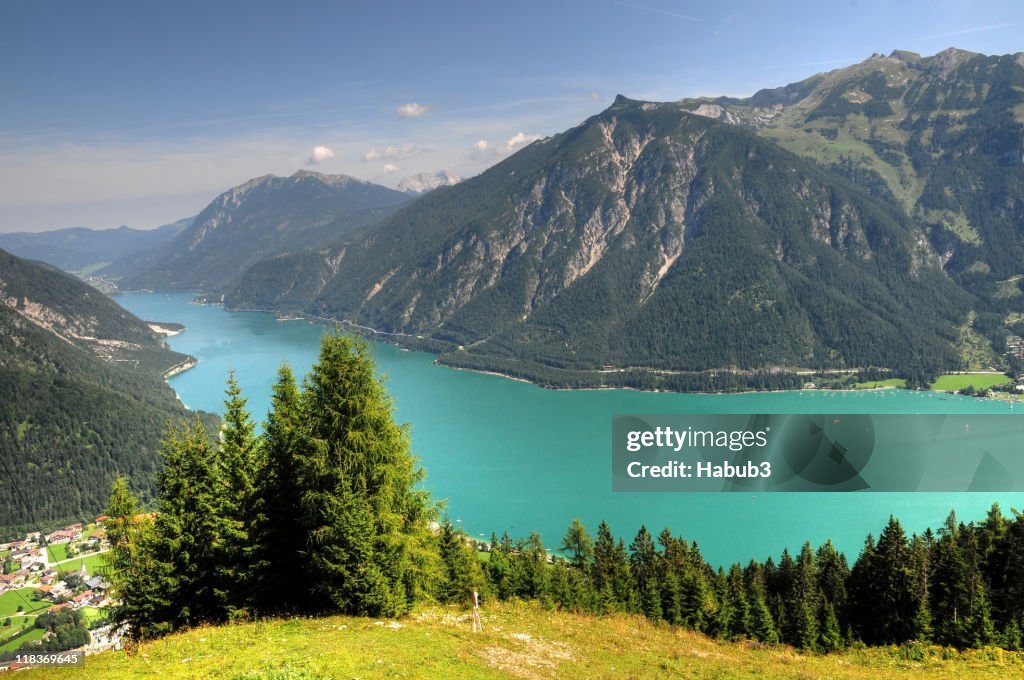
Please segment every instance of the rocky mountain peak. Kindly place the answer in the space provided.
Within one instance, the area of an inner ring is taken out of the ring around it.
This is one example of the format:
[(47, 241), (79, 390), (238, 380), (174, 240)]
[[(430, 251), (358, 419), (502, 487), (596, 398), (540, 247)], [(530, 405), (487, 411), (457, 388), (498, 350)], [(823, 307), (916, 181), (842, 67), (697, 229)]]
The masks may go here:
[(617, 94), (612, 104), (609, 108), (612, 109), (632, 107), (637, 105), (641, 102), (629, 98), (621, 94)]
[(891, 52), (889, 56), (891, 59), (895, 59), (910, 65), (918, 65), (922, 61), (922, 57), (919, 53), (903, 50), (896, 49)]
[(312, 178), (330, 186), (337, 187), (343, 187), (352, 184), (367, 184), (366, 181), (343, 174), (338, 174), (334, 175), (315, 172), (303, 169), (300, 169), (291, 175), (292, 179)]
[(444, 186), (452, 186), (460, 182), (461, 178), (446, 170), (441, 170), (435, 173), (420, 173), (405, 178), (398, 183), (397, 190), (410, 194), (417, 195), (426, 193), (434, 189)]
[(951, 47), (937, 53), (929, 60), (932, 71), (937, 73), (944, 77), (948, 77), (952, 73), (962, 64), (972, 58), (979, 56), (978, 53), (971, 52), (953, 47)]

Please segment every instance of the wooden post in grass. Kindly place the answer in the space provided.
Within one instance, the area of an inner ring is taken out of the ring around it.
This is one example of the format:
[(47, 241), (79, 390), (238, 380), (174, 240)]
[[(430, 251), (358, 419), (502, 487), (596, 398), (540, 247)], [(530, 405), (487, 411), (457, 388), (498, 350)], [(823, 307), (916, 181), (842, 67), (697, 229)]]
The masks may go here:
[(473, 603), (474, 601), (472, 620), (474, 633), (478, 632), (482, 632), (482, 626), (479, 614), (478, 597), (478, 592), (474, 590), (473, 595)]

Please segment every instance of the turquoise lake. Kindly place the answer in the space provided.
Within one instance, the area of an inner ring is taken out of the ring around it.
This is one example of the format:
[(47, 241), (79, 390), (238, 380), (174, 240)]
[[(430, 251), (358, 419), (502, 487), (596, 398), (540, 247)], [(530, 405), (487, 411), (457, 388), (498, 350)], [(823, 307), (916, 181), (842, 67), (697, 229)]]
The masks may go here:
[[(433, 355), (405, 351), (380, 343), (374, 345), (375, 360), (396, 403), (398, 421), (410, 423), (413, 447), (427, 471), (427, 484), (436, 498), (446, 500), (446, 512), (471, 535), (483, 538), (507, 530), (513, 537), (539, 531), (550, 549), (557, 548), (569, 522), (578, 516), (593, 533), (602, 518), (629, 544), (643, 523), (656, 535), (664, 526), (699, 544), (707, 560), (716, 566), (779, 555), (784, 547), (795, 551), (807, 540), (816, 546), (830, 538), (853, 562), (869, 531), (876, 536), (892, 513), (900, 519), (909, 533), (939, 526), (952, 508), (964, 520), (981, 519), (994, 500), (1005, 508), (1024, 508), (1024, 493), (764, 493), (754, 496), (743, 493), (612, 493), (610, 470), (612, 416), (635, 413), (1006, 413), (1011, 407), (1004, 402), (902, 390), (847, 392), (809, 391), (723, 395), (648, 393), (624, 390), (553, 391), (496, 376), (460, 371), (432, 364)], [(324, 327), (303, 321), (279, 321), (269, 314), (228, 312), (219, 307), (194, 305), (189, 294), (137, 293), (116, 296), (115, 300), (143, 319), (184, 324), (188, 330), (167, 339), (172, 348), (199, 358), (199, 366), (169, 379), (171, 385), (189, 408), (220, 412), (227, 370), (234, 368), (256, 420), (265, 417), (276, 369), (286, 360), (300, 376), (313, 364)]]

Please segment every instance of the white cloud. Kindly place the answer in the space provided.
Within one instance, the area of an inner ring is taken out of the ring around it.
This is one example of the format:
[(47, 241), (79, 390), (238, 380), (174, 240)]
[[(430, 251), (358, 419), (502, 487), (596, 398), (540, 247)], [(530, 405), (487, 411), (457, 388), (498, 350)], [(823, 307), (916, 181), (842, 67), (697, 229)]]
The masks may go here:
[(502, 154), (498, 147), (484, 139), (480, 139), (472, 144), (467, 156), (470, 161), (476, 163), (491, 163), (498, 159)]
[(391, 160), (402, 160), (419, 154), (424, 151), (423, 147), (409, 143), (399, 145), (391, 145), (381, 148), (374, 147), (365, 153), (363, 157), (364, 161), (371, 161), (380, 159)]
[(397, 110), (398, 115), (403, 118), (417, 118), (428, 112), (430, 106), (422, 105), (416, 102), (409, 102), (398, 107)]
[(519, 148), (537, 140), (542, 139), (542, 135), (531, 134), (527, 135), (522, 132), (521, 131), (507, 140), (501, 147), (504, 152), (512, 152)]
[(394, 164), (390, 163), (386, 163), (383, 167), (383, 171), (388, 174), (392, 174), (399, 171), (401, 168)]
[(311, 154), (307, 161), (307, 165), (313, 165), (336, 158), (334, 150), (329, 147), (321, 145), (317, 145), (313, 149)]

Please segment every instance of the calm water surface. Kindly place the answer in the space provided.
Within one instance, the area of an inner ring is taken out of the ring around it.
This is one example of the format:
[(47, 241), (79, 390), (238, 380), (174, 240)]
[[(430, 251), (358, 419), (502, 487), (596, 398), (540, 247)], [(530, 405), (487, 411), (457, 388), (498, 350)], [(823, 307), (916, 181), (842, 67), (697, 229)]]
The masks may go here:
[[(470, 534), (489, 537), (492, 530), (518, 536), (539, 530), (549, 548), (557, 548), (569, 522), (579, 516), (593, 533), (602, 518), (629, 543), (642, 523), (655, 533), (666, 527), (699, 543), (706, 558), (715, 565), (779, 555), (783, 547), (798, 549), (805, 540), (817, 546), (829, 537), (854, 560), (868, 532), (877, 534), (893, 512), (910, 532), (938, 526), (953, 507), (963, 519), (980, 519), (995, 499), (1005, 508), (1024, 508), (1024, 494), (948, 493), (743, 494), (611, 493), (610, 424), (614, 414), (687, 412), (692, 413), (943, 413), (1008, 412), (1007, 403), (903, 390), (860, 392), (811, 391), (729, 395), (690, 395), (611, 390), (553, 391), (509, 379), (435, 366), (430, 354), (402, 351), (389, 345), (374, 344), (375, 359), (396, 402), (398, 419), (411, 425), (413, 447), (428, 472), (426, 484)], [(168, 339), (171, 348), (198, 357), (200, 365), (169, 380), (189, 408), (221, 412), (226, 371), (234, 368), (256, 419), (264, 418), (277, 368), (285, 360), (301, 376), (313, 364), (324, 327), (301, 321), (278, 321), (270, 314), (226, 312), (220, 307), (193, 305), (189, 294), (138, 293), (117, 296), (117, 301), (143, 319), (182, 323), (188, 330)]]

